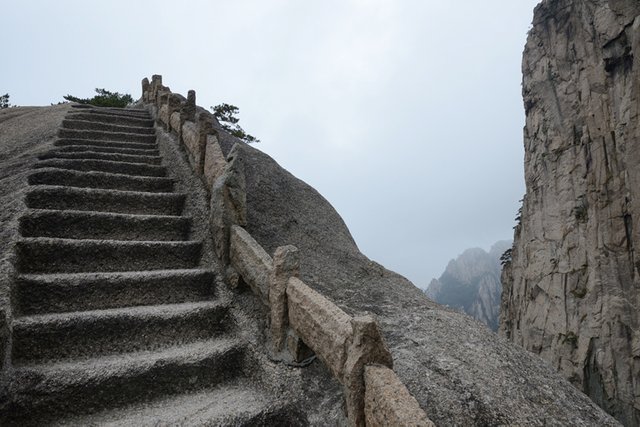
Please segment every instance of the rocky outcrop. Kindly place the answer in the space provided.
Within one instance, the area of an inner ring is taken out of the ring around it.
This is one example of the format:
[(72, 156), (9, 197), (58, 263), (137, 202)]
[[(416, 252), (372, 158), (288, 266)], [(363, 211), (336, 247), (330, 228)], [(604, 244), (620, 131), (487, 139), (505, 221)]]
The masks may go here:
[(526, 125), (524, 133), (526, 193), (523, 203), (521, 222), (516, 228), (512, 259), (503, 272), (503, 293), (500, 331), (505, 336), (547, 360), (577, 387), (626, 425), (640, 425), (640, 263), (634, 249), (640, 245), (640, 132), (638, 112), (640, 97), (640, 3), (636, 0), (545, 0), (536, 9), (523, 60), (523, 93), (526, 112)]
[(511, 246), (511, 242), (501, 241), (493, 245), (489, 252), (479, 248), (468, 249), (456, 259), (450, 261), (445, 271), (439, 279), (433, 279), (425, 292), (428, 297), (441, 304), (447, 305), (465, 313), (485, 324), (495, 331), (498, 329), (498, 321), (502, 288), (500, 280), (501, 269), (500, 260), (501, 255)]

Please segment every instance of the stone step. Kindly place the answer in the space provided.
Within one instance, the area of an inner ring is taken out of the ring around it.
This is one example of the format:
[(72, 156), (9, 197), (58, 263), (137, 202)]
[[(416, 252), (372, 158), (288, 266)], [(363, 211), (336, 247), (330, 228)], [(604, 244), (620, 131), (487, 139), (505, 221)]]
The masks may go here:
[(53, 145), (57, 147), (82, 146), (91, 146), (104, 148), (136, 150), (157, 150), (157, 144), (141, 143), (132, 143), (117, 141), (98, 140), (92, 139), (70, 138), (62, 138), (55, 141)]
[(143, 144), (155, 144), (156, 140), (156, 135), (144, 135), (122, 132), (112, 132), (89, 130), (83, 130), (59, 128), (58, 133), (59, 138), (78, 139), (120, 142)]
[(68, 129), (82, 130), (101, 131), (121, 133), (126, 133), (144, 135), (155, 135), (155, 128), (151, 127), (145, 127), (125, 125), (113, 123), (104, 123), (99, 121), (87, 120), (79, 120), (75, 118), (68, 118), (63, 120), (62, 124), (63, 128)]
[(166, 166), (152, 165), (145, 163), (133, 163), (118, 161), (90, 159), (61, 159), (53, 158), (38, 161), (33, 168), (55, 168), (68, 170), (87, 171), (96, 171), (130, 175), (137, 176), (145, 176), (162, 177), (166, 176)]
[(63, 210), (30, 210), (21, 217), (19, 221), (20, 231), (23, 237), (46, 237), (72, 239), (102, 239), (144, 241), (184, 241), (188, 239), (192, 223), (191, 218), (182, 216), (135, 215), (118, 213)]
[(173, 346), (181, 346), (201, 340), (207, 340), (220, 335), (229, 327), (226, 320), (228, 315), (228, 305), (218, 302), (207, 301), (151, 306), (141, 306), (99, 310), (35, 315), (15, 318), (12, 323), (12, 359), (14, 366), (30, 365), (54, 361), (77, 361), (90, 358), (143, 351), (154, 351)]
[(153, 127), (154, 123), (150, 117), (127, 116), (108, 114), (100, 114), (99, 112), (93, 113), (80, 111), (76, 112), (72, 111), (66, 116), (70, 119), (75, 120), (85, 120), (103, 123), (110, 123), (120, 125), (142, 127)]
[[(16, 368), (14, 378), (13, 399), (5, 404), (4, 419), (0, 419), (0, 425), (52, 425), (55, 420), (64, 417), (95, 413), (101, 410), (121, 407), (139, 402), (149, 402), (159, 398), (184, 393), (201, 391), (235, 379), (241, 373), (245, 350), (237, 341), (222, 338), (213, 340), (203, 341), (154, 352), (141, 352), (124, 356), (116, 355), (74, 363), (63, 363)], [(97, 425), (94, 423), (72, 425)]]
[(133, 306), (182, 303), (209, 300), (214, 297), (215, 277), (212, 271), (201, 269), (190, 269), (186, 270), (161, 270), (134, 272), (49, 274), (19, 275), (12, 289), (12, 299), (16, 315), (26, 315), (88, 310), (97, 310)]
[(129, 117), (135, 117), (148, 119), (152, 118), (147, 110), (139, 109), (124, 108), (106, 107), (100, 107), (88, 105), (81, 106), (77, 105), (72, 105), (76, 110), (71, 110), (70, 113), (79, 112), (90, 114), (114, 115), (118, 116)]
[(27, 192), (25, 199), (27, 207), (35, 209), (74, 210), (154, 215), (164, 215), (177, 216), (181, 215), (184, 205), (186, 195), (182, 193), (157, 193), (86, 188), (80, 188), (60, 186), (39, 185), (31, 187)]
[(136, 176), (103, 172), (85, 172), (79, 171), (49, 168), (45, 169), (44, 168), (32, 172), (28, 177), (28, 181), (30, 185), (52, 185), (85, 188), (108, 189), (144, 192), (154, 192), (159, 193), (168, 192), (172, 192), (174, 187), (174, 180), (170, 178), (160, 177)]
[(298, 415), (296, 410), (281, 403), (275, 403), (271, 394), (254, 383), (242, 379), (223, 383), (212, 389), (188, 394), (176, 395), (105, 411), (85, 416), (62, 419), (58, 425), (97, 425), (113, 427), (156, 427), (161, 425), (182, 426), (291, 426), (309, 425), (305, 417)]
[(96, 145), (68, 145), (66, 146), (58, 146), (54, 152), (59, 153), (75, 153), (90, 152), (127, 155), (133, 155), (147, 157), (156, 157), (160, 156), (158, 148), (144, 149), (136, 149), (116, 147), (108, 147)]
[(58, 150), (53, 150), (37, 157), (41, 160), (54, 159), (71, 159), (88, 160), (86, 159), (101, 160), (116, 161), (132, 163), (144, 163), (154, 165), (161, 165), (162, 159), (159, 155), (155, 156), (134, 154), (128, 154), (108, 152), (102, 152), (94, 150), (86, 150), (73, 152)]
[(16, 268), (19, 273), (58, 273), (134, 271), (172, 269), (185, 269), (197, 267), (200, 260), (202, 243), (198, 241), (173, 241), (169, 242), (145, 241), (94, 240), (86, 239), (82, 240), (36, 237), (38, 238), (21, 238), (16, 243), (17, 264)]

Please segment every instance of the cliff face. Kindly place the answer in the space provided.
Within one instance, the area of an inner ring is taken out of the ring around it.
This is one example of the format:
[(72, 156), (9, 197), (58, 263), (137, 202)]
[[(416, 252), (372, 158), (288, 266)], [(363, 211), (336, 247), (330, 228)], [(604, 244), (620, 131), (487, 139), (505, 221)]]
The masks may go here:
[(500, 257), (505, 250), (511, 246), (511, 242), (503, 241), (495, 244), (488, 253), (480, 248), (468, 249), (456, 259), (450, 261), (445, 271), (439, 279), (433, 279), (425, 293), (436, 302), (450, 306), (464, 312), (488, 326), (493, 330), (497, 330), (502, 287), (500, 281)]
[(640, 153), (638, 115), (640, 83), (640, 3), (636, 0), (545, 0), (536, 9), (533, 25), (525, 48), (523, 64), (523, 93), (526, 112), (526, 126), (524, 131), (526, 192), (520, 224), (516, 229), (512, 260), (503, 271), (501, 333), (547, 360), (575, 385), (583, 390), (597, 403), (627, 425), (640, 425), (640, 275), (640, 256), (634, 252), (640, 244)]

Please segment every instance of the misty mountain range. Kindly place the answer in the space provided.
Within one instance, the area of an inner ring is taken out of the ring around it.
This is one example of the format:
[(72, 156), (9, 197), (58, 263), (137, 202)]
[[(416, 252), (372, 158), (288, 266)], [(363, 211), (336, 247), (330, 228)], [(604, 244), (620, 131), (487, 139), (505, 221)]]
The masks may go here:
[(425, 291), (428, 297), (441, 304), (446, 305), (466, 313), (490, 327), (494, 331), (498, 329), (500, 303), (502, 288), (500, 279), (501, 273), (500, 256), (513, 244), (509, 241), (499, 241), (492, 246), (489, 252), (479, 248), (474, 248), (466, 250), (454, 260), (450, 261), (439, 279), (433, 279)]

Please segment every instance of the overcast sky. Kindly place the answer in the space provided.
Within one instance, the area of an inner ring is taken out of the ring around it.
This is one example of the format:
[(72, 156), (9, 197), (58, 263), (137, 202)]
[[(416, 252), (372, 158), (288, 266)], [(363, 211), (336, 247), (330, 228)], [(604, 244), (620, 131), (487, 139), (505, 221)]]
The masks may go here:
[(255, 146), (273, 156), (281, 165), (322, 193), (344, 218), (361, 250), (369, 257), (402, 274), (422, 288), (442, 273), (448, 261), (470, 247), (489, 248), (496, 240), (511, 239), (515, 214), (524, 191), (522, 133), (524, 114), (521, 98), (521, 56), (536, 0), (330, 0), (140, 1), (2, 0), (0, 94), (9, 92), (12, 105), (48, 105), (68, 94), (90, 98), (96, 86), (140, 96), (140, 79), (161, 73), (164, 84), (185, 95), (189, 89), (196, 89), (198, 104), (205, 107), (225, 102), (240, 106), (240, 125), (263, 141)]

